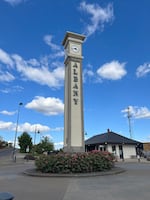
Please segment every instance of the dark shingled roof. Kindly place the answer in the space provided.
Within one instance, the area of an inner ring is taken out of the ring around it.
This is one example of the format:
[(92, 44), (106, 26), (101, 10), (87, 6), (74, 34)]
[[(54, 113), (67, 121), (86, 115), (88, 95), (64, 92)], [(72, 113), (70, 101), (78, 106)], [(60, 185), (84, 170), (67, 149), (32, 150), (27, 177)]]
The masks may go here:
[(109, 131), (107, 132), (102, 134), (96, 135), (90, 138), (85, 141), (85, 145), (96, 144), (107, 144), (105, 143), (110, 144), (133, 144), (131, 145), (136, 144), (134, 145), (141, 143), (141, 142), (130, 139), (120, 135), (111, 131)]

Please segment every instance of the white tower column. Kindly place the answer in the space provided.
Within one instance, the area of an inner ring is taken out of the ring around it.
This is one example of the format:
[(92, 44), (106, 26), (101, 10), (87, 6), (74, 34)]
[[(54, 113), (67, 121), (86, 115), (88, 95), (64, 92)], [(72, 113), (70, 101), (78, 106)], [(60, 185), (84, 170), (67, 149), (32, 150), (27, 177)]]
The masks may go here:
[(85, 150), (84, 137), (84, 130), (83, 109), (83, 100), (82, 79), (82, 44), (86, 36), (70, 32), (67, 32), (65, 36), (62, 44), (63, 44), (65, 51), (65, 62), (64, 60), (65, 66), (65, 96), (64, 123), (64, 151), (67, 152), (84, 152)]

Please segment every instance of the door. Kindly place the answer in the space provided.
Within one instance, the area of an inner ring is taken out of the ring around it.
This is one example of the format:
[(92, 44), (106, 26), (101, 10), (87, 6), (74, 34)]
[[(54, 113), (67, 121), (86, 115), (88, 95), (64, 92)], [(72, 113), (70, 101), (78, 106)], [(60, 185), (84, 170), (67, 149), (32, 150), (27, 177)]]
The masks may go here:
[(124, 160), (123, 147), (122, 145), (119, 145), (119, 153), (120, 159)]

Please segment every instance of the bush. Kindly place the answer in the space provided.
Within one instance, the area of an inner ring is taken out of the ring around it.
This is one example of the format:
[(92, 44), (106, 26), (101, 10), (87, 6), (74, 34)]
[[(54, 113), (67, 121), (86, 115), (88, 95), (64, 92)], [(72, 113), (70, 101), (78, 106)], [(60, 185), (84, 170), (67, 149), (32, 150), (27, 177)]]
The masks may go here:
[(80, 173), (97, 172), (101, 171), (110, 170), (114, 165), (114, 157), (111, 153), (107, 152), (95, 151), (91, 151), (93, 152), (80, 153), (76, 153), (70, 154), (72, 153), (61, 153), (49, 155), (42, 155), (37, 158), (35, 162), (36, 167), (38, 171), (40, 171), (44, 173)]
[(38, 154), (43, 154), (44, 152), (48, 152), (46, 153), (53, 151), (54, 151), (54, 145), (52, 141), (50, 141), (48, 137), (44, 137), (44, 138), (39, 144), (35, 145), (33, 149), (34, 153), (36, 152)]
[(35, 160), (35, 157), (33, 155), (29, 154), (25, 155), (24, 159), (29, 160)]

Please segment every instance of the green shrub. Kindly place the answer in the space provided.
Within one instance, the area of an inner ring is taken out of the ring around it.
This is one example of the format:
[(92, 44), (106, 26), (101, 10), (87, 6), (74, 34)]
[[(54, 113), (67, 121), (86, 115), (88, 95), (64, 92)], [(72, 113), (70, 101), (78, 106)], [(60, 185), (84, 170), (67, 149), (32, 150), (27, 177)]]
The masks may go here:
[(40, 171), (44, 173), (80, 173), (97, 172), (101, 171), (110, 170), (114, 165), (114, 157), (111, 153), (107, 152), (96, 151), (92, 151), (92, 152), (79, 153), (75, 153), (71, 154), (72, 153), (60, 153), (53, 155), (42, 155), (37, 158), (35, 162), (36, 167), (38, 171)]
[(24, 159), (29, 160), (35, 160), (35, 158), (32, 154), (28, 154), (24, 156)]

